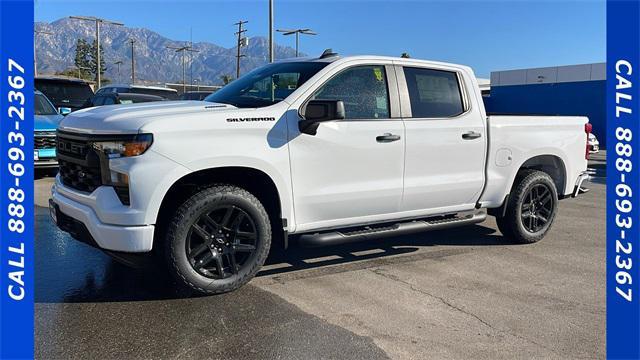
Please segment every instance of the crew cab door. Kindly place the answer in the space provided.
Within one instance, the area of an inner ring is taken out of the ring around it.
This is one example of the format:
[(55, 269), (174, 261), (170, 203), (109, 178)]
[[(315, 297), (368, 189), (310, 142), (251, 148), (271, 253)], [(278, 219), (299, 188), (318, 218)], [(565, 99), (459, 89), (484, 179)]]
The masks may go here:
[(439, 213), (473, 207), (483, 187), (487, 137), (482, 111), (472, 90), (476, 85), (471, 80), (469, 74), (460, 69), (451, 68), (425, 67), (421, 63), (414, 66), (403, 64), (396, 67), (403, 119), (406, 130), (406, 147), (404, 189), (401, 211), (417, 211), (423, 213)]
[[(389, 63), (362, 63), (350, 65), (320, 79), (313, 93), (293, 105), (288, 124), (291, 172), (297, 232), (376, 220), (385, 214), (396, 213), (399, 209), (402, 197), (404, 160), (404, 126), (399, 114), (397, 91), (394, 68)], [(297, 110), (310, 100), (342, 100), (345, 106), (345, 119), (320, 122), (315, 135), (301, 133), (298, 126), (301, 118)]]

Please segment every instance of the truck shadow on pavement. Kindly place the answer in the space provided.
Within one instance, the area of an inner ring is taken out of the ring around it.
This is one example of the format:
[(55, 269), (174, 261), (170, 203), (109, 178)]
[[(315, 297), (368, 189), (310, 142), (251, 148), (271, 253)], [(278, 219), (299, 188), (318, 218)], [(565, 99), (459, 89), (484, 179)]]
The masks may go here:
[[(469, 251), (473, 246), (508, 245), (507, 241), (493, 229), (485, 226), (475, 225), (460, 228), (420, 233), (415, 234), (347, 244), (313, 248), (298, 247), (294, 239), (290, 248), (286, 250), (279, 248), (273, 249), (263, 268), (257, 276), (270, 276), (303, 270), (314, 269), (332, 266), (331, 272), (349, 271), (386, 264), (407, 261), (412, 261), (418, 258), (428, 258)], [(456, 246), (469, 248), (467, 250), (461, 249), (419, 251), (433, 246)], [(334, 265), (341, 265), (341, 269), (336, 269)], [(364, 266), (358, 263), (367, 262)]]
[[(172, 278), (161, 268), (133, 269), (119, 263), (101, 251), (76, 241), (56, 228), (49, 218), (48, 209), (36, 206), (35, 273), (35, 301), (43, 303), (110, 302), (133, 301), (144, 301), (196, 297), (190, 294), (173, 290)], [(509, 245), (508, 241), (492, 228), (480, 224), (461, 228), (430, 232), (378, 240), (317, 248), (302, 248), (293, 243), (287, 251), (275, 245), (258, 277), (282, 281), (287, 279), (358, 270), (365, 268), (430, 258), (438, 258), (472, 251), (476, 246)]]

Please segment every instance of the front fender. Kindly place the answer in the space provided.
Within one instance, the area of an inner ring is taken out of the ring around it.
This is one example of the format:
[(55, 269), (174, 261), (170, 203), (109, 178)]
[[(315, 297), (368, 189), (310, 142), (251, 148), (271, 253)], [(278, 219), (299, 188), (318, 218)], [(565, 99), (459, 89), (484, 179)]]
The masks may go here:
[[(288, 158), (275, 164), (259, 158), (246, 156), (218, 156), (216, 157), (202, 158), (184, 165), (192, 172), (227, 167), (243, 167), (257, 170), (262, 172), (271, 178), (277, 189), (280, 200), (280, 205), (282, 213), (282, 217), (288, 219), (288, 231), (295, 231), (295, 222), (291, 189), (292, 187), (288, 171), (289, 167)], [(278, 169), (285, 169), (286, 173), (280, 170)]]

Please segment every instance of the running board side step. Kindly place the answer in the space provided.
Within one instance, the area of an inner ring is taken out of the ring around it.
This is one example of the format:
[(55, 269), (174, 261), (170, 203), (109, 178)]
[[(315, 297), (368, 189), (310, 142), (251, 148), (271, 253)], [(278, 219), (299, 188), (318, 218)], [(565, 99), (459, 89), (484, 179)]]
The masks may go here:
[(308, 247), (314, 247), (335, 245), (377, 239), (394, 236), (406, 235), (414, 233), (430, 231), (475, 224), (485, 221), (487, 215), (485, 211), (473, 213), (466, 213), (462, 215), (446, 217), (438, 217), (394, 223), (390, 223), (366, 226), (341, 230), (303, 234), (298, 237), (298, 242), (301, 246)]

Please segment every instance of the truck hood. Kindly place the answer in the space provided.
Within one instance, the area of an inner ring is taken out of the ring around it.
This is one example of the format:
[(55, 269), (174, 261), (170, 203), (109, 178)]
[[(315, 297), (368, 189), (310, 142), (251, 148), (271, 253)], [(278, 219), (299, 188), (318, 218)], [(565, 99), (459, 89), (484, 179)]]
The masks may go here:
[(59, 126), (60, 130), (94, 134), (104, 134), (135, 133), (146, 124), (156, 119), (174, 116), (183, 117), (193, 114), (222, 111), (237, 108), (231, 105), (200, 101), (161, 101), (144, 103), (120, 105), (111, 105), (89, 108), (74, 112), (66, 116)]
[(55, 131), (58, 125), (63, 118), (63, 116), (58, 114), (53, 114), (49, 115), (34, 115), (34, 131)]

